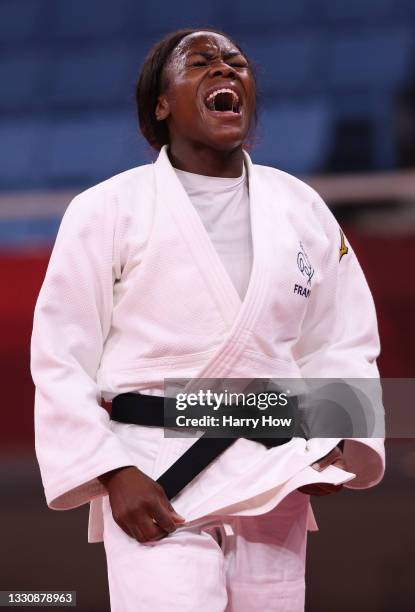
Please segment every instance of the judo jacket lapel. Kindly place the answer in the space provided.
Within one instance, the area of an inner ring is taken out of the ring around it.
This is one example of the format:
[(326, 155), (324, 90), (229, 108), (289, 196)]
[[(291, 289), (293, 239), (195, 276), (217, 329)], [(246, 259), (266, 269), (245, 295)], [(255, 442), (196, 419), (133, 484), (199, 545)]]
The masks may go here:
[(269, 272), (270, 250), (267, 207), (270, 200), (269, 194), (265, 193), (266, 189), (259, 181), (255, 173), (255, 169), (248, 154), (244, 153), (248, 176), (253, 250), (253, 262), (250, 279), (245, 298), (241, 300), (215, 249), (201, 220), (174, 171), (167, 154), (167, 147), (163, 147), (154, 166), (157, 195), (157, 200), (164, 206), (168, 206), (183, 240), (187, 244), (189, 252), (206, 284), (207, 289), (213, 297), (219, 311), (229, 330), (219, 347), (197, 374), (195, 378), (214, 378), (225, 377), (231, 372), (233, 364), (239, 359), (249, 340), (250, 332), (260, 315), (270, 279)]
[(222, 317), (227, 327), (231, 327), (241, 307), (241, 300), (217, 253), (198, 213), (194, 207), (170, 163), (166, 146), (161, 149), (159, 157), (154, 165), (156, 188), (156, 196), (158, 205), (168, 208), (180, 233), (180, 239), (188, 246), (189, 257), (197, 267), (199, 275), (203, 278), (207, 289), (213, 298)]

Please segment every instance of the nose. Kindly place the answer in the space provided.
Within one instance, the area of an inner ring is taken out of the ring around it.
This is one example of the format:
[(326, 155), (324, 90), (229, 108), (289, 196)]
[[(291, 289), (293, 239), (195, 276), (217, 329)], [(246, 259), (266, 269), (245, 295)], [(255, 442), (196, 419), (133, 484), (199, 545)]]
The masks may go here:
[(210, 75), (212, 77), (219, 77), (219, 76), (231, 78), (235, 77), (236, 73), (233, 67), (226, 63), (226, 61), (220, 60), (216, 62), (211, 64)]

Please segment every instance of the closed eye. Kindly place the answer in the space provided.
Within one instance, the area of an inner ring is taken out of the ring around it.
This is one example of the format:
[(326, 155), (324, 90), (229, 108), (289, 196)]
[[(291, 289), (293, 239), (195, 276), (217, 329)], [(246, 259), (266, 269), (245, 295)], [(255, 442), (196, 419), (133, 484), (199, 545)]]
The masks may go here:
[[(234, 68), (238, 68), (242, 69), (244, 68), (248, 68), (248, 65), (244, 63), (234, 62), (229, 62), (229, 66), (230, 66)], [(204, 67), (208, 65), (208, 61), (198, 61), (196, 62), (192, 62), (191, 66), (194, 67)]]

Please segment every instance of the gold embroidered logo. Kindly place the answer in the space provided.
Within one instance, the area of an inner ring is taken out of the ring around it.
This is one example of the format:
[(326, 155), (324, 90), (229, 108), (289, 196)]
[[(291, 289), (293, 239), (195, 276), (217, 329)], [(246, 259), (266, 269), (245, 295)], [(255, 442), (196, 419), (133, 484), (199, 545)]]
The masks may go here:
[(341, 242), (339, 250), (339, 262), (340, 262), (343, 256), (347, 254), (349, 249), (345, 242), (345, 239), (343, 231), (340, 228), (340, 234)]

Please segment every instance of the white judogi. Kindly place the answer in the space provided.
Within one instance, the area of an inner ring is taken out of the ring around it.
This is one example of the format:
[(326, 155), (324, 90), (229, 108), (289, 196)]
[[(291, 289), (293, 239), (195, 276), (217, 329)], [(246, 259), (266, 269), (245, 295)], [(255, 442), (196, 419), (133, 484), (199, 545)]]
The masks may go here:
[[(32, 346), (32, 372), (36, 387), (36, 445), (47, 501), (51, 508), (68, 509), (92, 500), (90, 522), (90, 541), (100, 541), (104, 517), (106, 534), (111, 533), (110, 519), (97, 476), (120, 466), (135, 465), (157, 479), (195, 440), (164, 438), (161, 430), (111, 422), (99, 402), (129, 390), (162, 395), (164, 378), (213, 378), (378, 377), (375, 361), (379, 345), (373, 300), (352, 249), (339, 261), (340, 232), (336, 221), (318, 195), (301, 181), (275, 169), (253, 165), (245, 153), (249, 182), (253, 253), (252, 271), (244, 300), (239, 296), (199, 216), (183, 189), (164, 148), (155, 164), (136, 168), (110, 179), (74, 198), (64, 216), (35, 312)], [(303, 483), (323, 481), (323, 476), (307, 467), (335, 446), (339, 439), (293, 439), (289, 444), (271, 449), (240, 438), (175, 498), (173, 507), (201, 530), (207, 515), (260, 515), (270, 511), (283, 499), (303, 501), (302, 511), (292, 515), (298, 537), (294, 557), (299, 561), (305, 546), (305, 518), (308, 513), (308, 498), (298, 493), (286, 497)], [(357, 477), (347, 486), (364, 488), (378, 483), (384, 470), (383, 440), (362, 439), (345, 442), (346, 461)], [(292, 575), (279, 580), (279, 601), (286, 593), (286, 607), (277, 610), (299, 610), (302, 603), (289, 594)], [(157, 544), (159, 552), (189, 536), (189, 550), (198, 550), (189, 527)], [(129, 542), (120, 534), (120, 558), (134, 546), (134, 555), (144, 554), (150, 562), (148, 547)], [(300, 250), (305, 253), (314, 270), (310, 285), (297, 263)], [(324, 473), (325, 482), (343, 482), (353, 477), (331, 466)], [(269, 554), (264, 538), (258, 537), (259, 546), (250, 552), (258, 566)], [(106, 546), (114, 559), (117, 539), (106, 537)], [(144, 583), (143, 598), (155, 593), (155, 583)], [(189, 597), (180, 610), (199, 608)], [(311, 287), (308, 297), (295, 291), (295, 286)], [(222, 609), (220, 601), (211, 611)], [(301, 576), (302, 563), (295, 570)]]
[(299, 612), (304, 610), (304, 581), (308, 496), (294, 491), (269, 513), (256, 517), (214, 517), (210, 520), (187, 528), (179, 529), (171, 535), (155, 544), (140, 545), (124, 533), (112, 519), (108, 498), (104, 498), (105, 549), (107, 554), (108, 572), (112, 612), (164, 611), (207, 612)]

